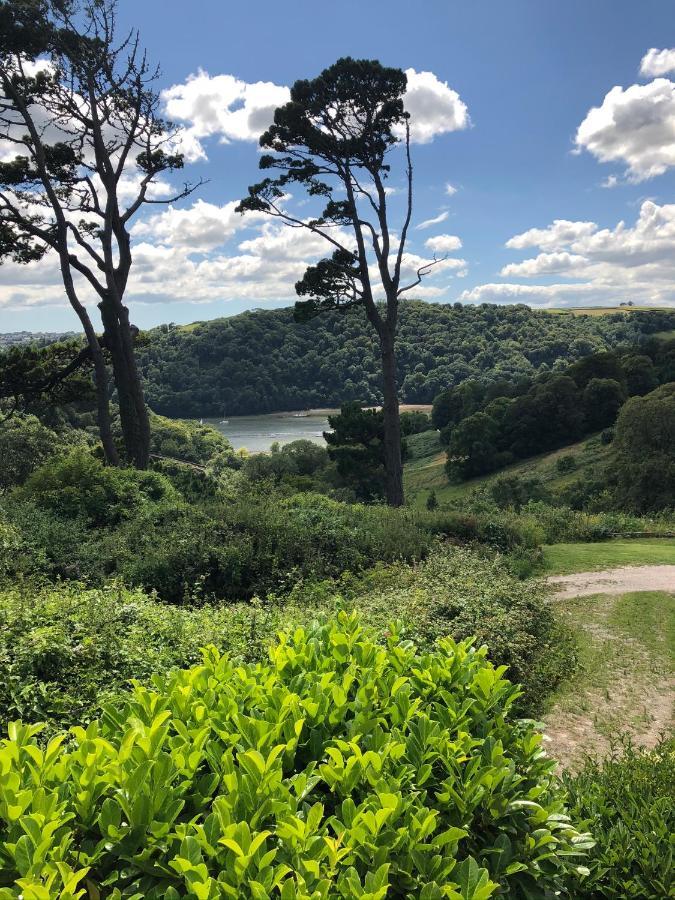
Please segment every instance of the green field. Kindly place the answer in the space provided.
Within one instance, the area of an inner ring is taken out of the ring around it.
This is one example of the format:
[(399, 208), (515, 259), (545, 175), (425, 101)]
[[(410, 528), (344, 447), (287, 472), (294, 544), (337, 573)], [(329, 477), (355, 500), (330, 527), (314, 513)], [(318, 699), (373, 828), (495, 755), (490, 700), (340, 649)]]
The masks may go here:
[[(407, 438), (410, 455), (404, 471), (404, 483), (408, 500), (412, 506), (423, 507), (432, 489), (440, 503), (460, 500), (475, 489), (483, 487), (503, 475), (513, 475), (538, 478), (554, 491), (574, 481), (591, 468), (606, 460), (611, 452), (611, 446), (601, 445), (598, 434), (550, 453), (529, 458), (493, 473), (457, 484), (449, 483), (445, 473), (446, 452), (440, 443), (438, 432), (426, 432)], [(556, 468), (557, 459), (567, 455), (574, 455), (577, 465), (576, 470), (561, 475)]]
[(646, 538), (644, 539), (621, 539), (590, 543), (563, 543), (543, 547), (545, 570), (547, 574), (567, 574), (626, 566), (645, 565), (675, 565), (675, 538)]

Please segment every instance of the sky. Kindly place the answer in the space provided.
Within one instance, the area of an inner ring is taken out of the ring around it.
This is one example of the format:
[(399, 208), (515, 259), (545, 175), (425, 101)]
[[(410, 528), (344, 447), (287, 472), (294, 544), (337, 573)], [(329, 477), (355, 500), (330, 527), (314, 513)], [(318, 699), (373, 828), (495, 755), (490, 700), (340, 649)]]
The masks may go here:
[[(132, 228), (134, 267), (127, 298), (134, 322), (143, 328), (164, 322), (184, 323), (294, 302), (294, 286), (306, 266), (327, 253), (322, 240), (255, 215), (243, 217), (233, 209), (258, 177), (258, 138), (296, 79), (312, 77), (340, 57), (373, 58), (406, 71), (413, 140), (414, 226), (406, 246), (408, 269), (435, 255), (444, 259), (411, 295), (435, 302), (524, 303), (537, 307), (639, 304), (675, 305), (675, 3), (671, 0), (419, 0), (415, 3), (392, 0), (297, 0), (292, 4), (211, 0), (119, 0), (120, 27), (138, 27), (151, 59), (161, 64), (162, 103), (168, 115), (184, 129), (180, 141), (188, 162), (179, 179), (208, 179), (195, 195), (168, 207), (153, 205), (136, 218)], [(0, 331), (77, 329), (79, 323), (67, 304), (53, 257), (36, 264), (0, 266)], [(402, 210), (400, 157), (393, 157), (390, 202), (395, 232)], [(303, 216), (304, 199), (297, 189), (288, 206)], [(170, 195), (171, 183), (158, 185), (156, 199)]]

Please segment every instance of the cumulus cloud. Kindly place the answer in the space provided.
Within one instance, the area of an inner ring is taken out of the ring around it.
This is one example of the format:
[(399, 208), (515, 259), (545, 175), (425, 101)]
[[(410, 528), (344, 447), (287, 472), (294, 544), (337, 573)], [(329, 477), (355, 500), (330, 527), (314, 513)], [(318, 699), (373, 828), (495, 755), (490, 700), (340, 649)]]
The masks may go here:
[(467, 106), (461, 99), (458, 93), (433, 73), (428, 71), (418, 72), (410, 67), (406, 72), (408, 83), (404, 101), (405, 109), (410, 113), (411, 141), (418, 143), (428, 143), (438, 135), (468, 128), (470, 121)]
[(503, 267), (500, 274), (505, 277), (529, 277), (554, 274), (563, 274), (577, 269), (584, 264), (585, 260), (582, 256), (563, 251), (562, 252), (542, 253), (536, 257), (520, 263), (513, 263)]
[(168, 116), (175, 121), (186, 123), (181, 139), (181, 146), (188, 159), (195, 160), (206, 156), (202, 143), (203, 139), (216, 135), (222, 144), (234, 141), (255, 141), (272, 122), (275, 108), (290, 100), (290, 88), (269, 82), (248, 83), (228, 74), (212, 76), (204, 70), (199, 70), (197, 74), (190, 75), (184, 83), (174, 85), (162, 92), (162, 99)]
[(449, 196), (454, 196), (458, 192), (458, 188), (452, 184), (448, 182), (445, 186), (445, 193)]
[(425, 242), (425, 246), (434, 253), (448, 253), (456, 251), (462, 247), (462, 241), (458, 236), (446, 234), (442, 234), (428, 238)]
[[(307, 266), (330, 253), (332, 248), (323, 238), (304, 229), (288, 228), (262, 215), (241, 216), (234, 212), (236, 201), (219, 205), (198, 200), (186, 209), (167, 208), (134, 225), (133, 264), (127, 293), (130, 303), (213, 302), (234, 299), (261, 302), (276, 300), (291, 302), (296, 299), (294, 285), (303, 275)], [(0, 309), (53, 304), (67, 305), (60, 279), (56, 255), (51, 255), (34, 265), (22, 267), (9, 262), (4, 268), (8, 277), (0, 288)], [(450, 279), (466, 275), (466, 261), (455, 257), (441, 260), (412, 295), (432, 299), (447, 295)], [(431, 259), (409, 251), (402, 256), (402, 278), (405, 283), (415, 280), (417, 269)], [(347, 229), (334, 229), (330, 234), (347, 246), (354, 246), (354, 238)], [(86, 303), (93, 306), (96, 298), (81, 279), (78, 286)], [(459, 249), (461, 243), (458, 238), (446, 234), (448, 248)], [(378, 271), (373, 265), (373, 285), (378, 285)]]
[(622, 221), (613, 228), (601, 228), (595, 223), (557, 220), (547, 228), (530, 230), (511, 239), (506, 245), (513, 248), (537, 247), (541, 252), (529, 259), (506, 265), (499, 274), (504, 278), (545, 279), (555, 276), (564, 278), (563, 282), (538, 284), (494, 283), (481, 285), (464, 292), (461, 299), (472, 302), (524, 302), (551, 306), (616, 304), (630, 300), (643, 303), (675, 305), (675, 204), (660, 205), (651, 200), (642, 202), (636, 222), (629, 225)]
[[(223, 143), (240, 140), (255, 141), (272, 122), (275, 108), (290, 100), (289, 87), (269, 82), (248, 83), (229, 74), (211, 75), (202, 69), (195, 74), (190, 75), (185, 82), (173, 85), (161, 93), (168, 117), (185, 125), (179, 137), (179, 148), (190, 162), (206, 158), (203, 140), (215, 136)], [(411, 68), (406, 71), (408, 85), (404, 100), (405, 107), (411, 116), (411, 141), (418, 143), (428, 143), (438, 135), (467, 128), (470, 122), (467, 106), (456, 92), (431, 72), (418, 72)]]
[(131, 231), (134, 237), (152, 238), (153, 243), (169, 245), (175, 248), (183, 248), (196, 253), (210, 251), (225, 244), (235, 233), (266, 217), (261, 213), (250, 213), (245, 217), (235, 211), (238, 201), (231, 201), (220, 206), (198, 199), (192, 206), (185, 208), (177, 208), (170, 206), (158, 213), (136, 223)]
[(530, 247), (538, 247), (545, 250), (554, 250), (563, 247), (571, 242), (594, 232), (598, 228), (595, 223), (587, 221), (571, 221), (557, 218), (551, 225), (545, 228), (533, 228), (513, 237), (506, 242), (506, 247), (512, 249), (524, 249)]
[(434, 217), (424, 220), (416, 225), (416, 230), (421, 230), (426, 229), (435, 225), (444, 222), (448, 218), (449, 214), (446, 210)]
[[(242, 253), (262, 257), (268, 260), (293, 260), (310, 261), (330, 254), (332, 249), (322, 236), (304, 229), (290, 228), (267, 222), (261, 229), (260, 234), (254, 238), (248, 239), (239, 243), (238, 248)], [(331, 236), (349, 248), (355, 248), (354, 236), (343, 229), (331, 230)]]
[(645, 85), (632, 85), (625, 89), (619, 86), (613, 87), (605, 97), (601, 106), (591, 108), (575, 134), (577, 151), (586, 150), (603, 162), (621, 162), (627, 166), (626, 174), (631, 181), (638, 182), (662, 174), (675, 165), (675, 83), (665, 78), (658, 78)]
[(675, 48), (659, 50), (655, 48), (650, 48), (641, 60), (640, 69), (640, 74), (647, 77), (659, 77), (675, 71)]

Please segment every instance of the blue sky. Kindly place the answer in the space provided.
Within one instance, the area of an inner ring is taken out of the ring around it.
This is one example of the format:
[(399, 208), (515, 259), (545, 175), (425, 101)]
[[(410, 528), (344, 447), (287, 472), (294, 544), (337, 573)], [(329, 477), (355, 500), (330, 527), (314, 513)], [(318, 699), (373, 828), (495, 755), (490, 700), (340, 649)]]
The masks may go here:
[[(185, 322), (293, 301), (294, 274), (318, 251), (307, 245), (305, 261), (268, 223), (238, 224), (226, 209), (257, 177), (257, 145), (251, 134), (236, 134), (227, 120), (207, 126), (223, 87), (216, 77), (228, 74), (244, 84), (290, 85), (296, 78), (313, 76), (340, 56), (379, 58), (383, 63), (436, 76), (440, 116), (451, 89), (468, 110), (469, 126), (436, 133), (432, 141), (414, 144), (416, 224), (447, 214), (443, 222), (414, 231), (409, 251), (418, 258), (431, 254), (427, 239), (449, 234), (462, 242), (449, 255), (458, 262), (426, 283), (428, 300), (475, 302), (526, 302), (536, 305), (594, 305), (629, 300), (675, 304), (675, 197), (675, 7), (670, 0), (519, 0), (479, 2), (372, 0), (343, 0), (338, 4), (297, 0), (292, 5), (198, 0), (190, 5), (174, 0), (120, 0), (121, 25), (138, 26), (151, 58), (162, 63), (162, 88), (171, 90), (188, 128), (214, 131), (197, 137), (202, 157), (185, 168), (189, 177), (210, 179), (197, 195), (179, 205), (186, 214), (169, 218), (155, 206), (134, 234), (140, 271), (129, 296), (133, 320), (143, 327), (165, 321)], [(0, 330), (76, 328), (76, 319), (60, 297), (58, 282), (46, 265), (34, 283), (14, 265), (0, 268)], [(181, 86), (200, 71), (207, 107), (193, 82), (190, 97)], [(223, 109), (241, 106), (224, 84)], [(666, 52), (646, 62), (640, 74), (640, 62), (651, 48)]]

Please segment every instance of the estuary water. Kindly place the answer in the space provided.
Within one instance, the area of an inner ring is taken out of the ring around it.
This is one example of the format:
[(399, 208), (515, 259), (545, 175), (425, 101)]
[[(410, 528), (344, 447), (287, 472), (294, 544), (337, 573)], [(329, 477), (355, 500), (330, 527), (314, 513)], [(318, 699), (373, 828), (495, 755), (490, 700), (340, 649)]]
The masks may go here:
[(299, 414), (287, 412), (252, 416), (233, 416), (226, 419), (204, 418), (203, 422), (214, 427), (226, 436), (235, 449), (245, 448), (252, 453), (269, 451), (273, 443), (286, 444), (296, 440), (305, 439), (321, 445), (325, 444), (323, 432), (329, 430), (326, 411)]

